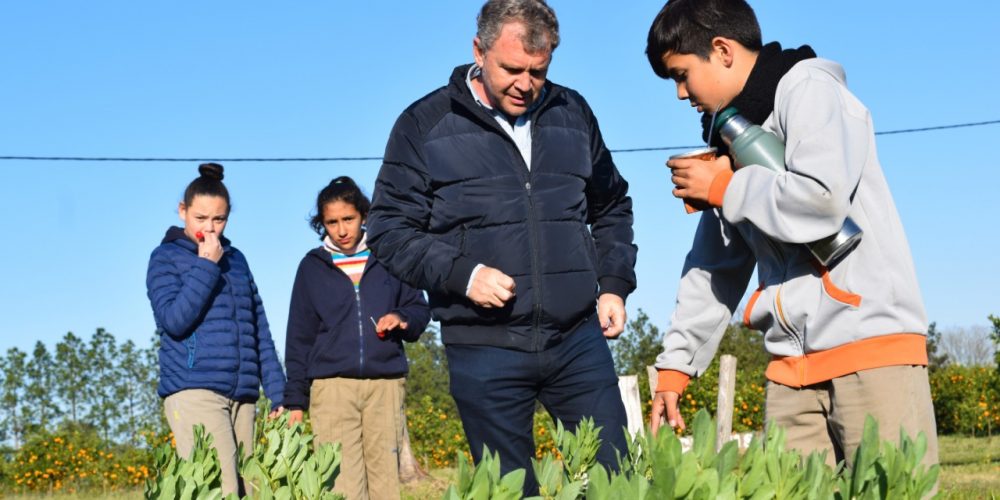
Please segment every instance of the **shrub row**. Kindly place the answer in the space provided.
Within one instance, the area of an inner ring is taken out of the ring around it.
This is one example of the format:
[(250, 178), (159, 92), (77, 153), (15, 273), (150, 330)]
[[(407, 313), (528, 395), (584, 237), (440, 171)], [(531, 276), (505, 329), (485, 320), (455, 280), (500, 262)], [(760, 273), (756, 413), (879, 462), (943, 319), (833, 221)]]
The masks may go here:
[(939, 434), (993, 435), (1000, 432), (1000, 372), (994, 367), (950, 365), (931, 373), (930, 380), (932, 398), (934, 402), (937, 427)]

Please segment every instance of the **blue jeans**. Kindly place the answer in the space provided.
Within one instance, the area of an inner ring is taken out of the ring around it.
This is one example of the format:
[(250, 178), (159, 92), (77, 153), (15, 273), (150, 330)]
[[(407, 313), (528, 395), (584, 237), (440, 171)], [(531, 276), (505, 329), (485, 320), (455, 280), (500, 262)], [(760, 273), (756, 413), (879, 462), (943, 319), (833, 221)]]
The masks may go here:
[(628, 451), (625, 439), (626, 416), (610, 351), (595, 314), (559, 343), (541, 352), (526, 352), (488, 346), (464, 345), (447, 345), (446, 350), (450, 374), (450, 391), (457, 405), (474, 460), (478, 463), (482, 456), (484, 443), (493, 453), (500, 452), (502, 474), (520, 468), (526, 469), (525, 495), (536, 495), (538, 486), (529, 460), (534, 456), (533, 419), (536, 399), (541, 402), (553, 418), (561, 420), (567, 429), (575, 429), (583, 417), (592, 417), (601, 429), (599, 436), (602, 441), (597, 457), (598, 462), (617, 471), (617, 449), (622, 455)]

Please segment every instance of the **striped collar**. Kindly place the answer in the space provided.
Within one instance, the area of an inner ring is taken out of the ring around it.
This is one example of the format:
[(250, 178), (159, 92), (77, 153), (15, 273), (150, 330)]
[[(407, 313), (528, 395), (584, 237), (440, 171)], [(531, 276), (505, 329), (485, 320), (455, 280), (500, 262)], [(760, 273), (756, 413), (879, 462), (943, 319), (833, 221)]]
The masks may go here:
[(326, 251), (335, 256), (350, 256), (359, 254), (369, 251), (366, 242), (366, 238), (367, 234), (363, 232), (360, 240), (354, 252), (350, 254), (345, 254), (333, 241), (328, 234), (323, 240), (323, 247)]

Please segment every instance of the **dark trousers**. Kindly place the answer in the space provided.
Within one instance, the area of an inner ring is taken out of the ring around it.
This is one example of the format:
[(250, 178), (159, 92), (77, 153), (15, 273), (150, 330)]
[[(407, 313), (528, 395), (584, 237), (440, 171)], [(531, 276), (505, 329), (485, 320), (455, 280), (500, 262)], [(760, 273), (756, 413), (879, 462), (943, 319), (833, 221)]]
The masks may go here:
[(536, 399), (542, 403), (554, 419), (561, 420), (568, 429), (575, 429), (583, 417), (592, 417), (601, 430), (599, 436), (602, 442), (597, 457), (598, 462), (617, 471), (617, 449), (622, 455), (628, 451), (625, 439), (626, 416), (609, 347), (602, 333), (595, 315), (557, 344), (541, 352), (525, 352), (488, 346), (448, 345), (446, 349), (450, 374), (450, 391), (457, 405), (474, 460), (479, 463), (485, 444), (492, 453), (500, 452), (502, 474), (520, 468), (526, 469), (525, 495), (536, 495), (538, 487), (529, 459), (534, 456), (533, 419)]

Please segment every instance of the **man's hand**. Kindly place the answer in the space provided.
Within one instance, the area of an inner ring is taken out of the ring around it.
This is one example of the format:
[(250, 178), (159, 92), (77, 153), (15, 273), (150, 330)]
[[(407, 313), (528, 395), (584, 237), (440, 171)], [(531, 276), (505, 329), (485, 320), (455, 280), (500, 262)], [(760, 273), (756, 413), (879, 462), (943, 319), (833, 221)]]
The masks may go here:
[(599, 321), (605, 337), (611, 339), (617, 338), (624, 330), (626, 318), (626, 313), (623, 299), (615, 294), (608, 293), (604, 293), (599, 296), (598, 303), (598, 313)]
[(671, 168), (672, 174), (671, 180), (675, 187), (672, 193), (675, 197), (690, 200), (708, 202), (711, 185), (716, 176), (726, 170), (731, 170), (732, 166), (728, 156), (722, 155), (712, 160), (686, 159), (674, 159), (667, 162), (667, 166)]
[(293, 409), (289, 411), (288, 426), (291, 427), (295, 424), (303, 422), (303, 416), (304, 412), (300, 409)]
[(666, 423), (672, 428), (686, 429), (685, 423), (678, 409), (678, 401), (680, 397), (678, 393), (670, 391), (657, 392), (652, 402), (651, 429), (654, 436), (655, 436), (662, 424), (663, 417), (666, 417)]
[(515, 283), (513, 279), (495, 268), (484, 266), (477, 271), (469, 288), (468, 297), (477, 306), (485, 308), (503, 307), (509, 300), (515, 296)]

